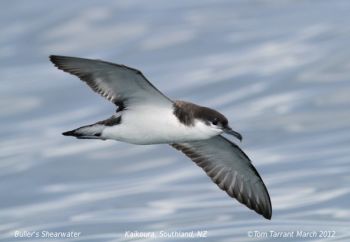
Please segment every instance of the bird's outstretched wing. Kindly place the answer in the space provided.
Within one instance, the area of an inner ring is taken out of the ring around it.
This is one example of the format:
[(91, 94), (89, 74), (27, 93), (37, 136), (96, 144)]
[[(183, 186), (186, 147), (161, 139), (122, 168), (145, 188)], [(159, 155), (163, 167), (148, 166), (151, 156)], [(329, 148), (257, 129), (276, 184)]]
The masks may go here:
[(268, 219), (271, 219), (272, 213), (271, 201), (267, 190), (260, 176), (245, 153), (236, 145), (227, 139), (220, 135), (207, 140), (183, 143), (179, 143), (171, 144), (173, 147), (181, 151), (203, 169), (212, 180), (215, 183), (230, 196), (237, 199), (240, 202), (249, 208), (254, 210)]
[(98, 60), (61, 56), (51, 55), (50, 60), (54, 63), (56, 67), (64, 71), (77, 76), (89, 85), (91, 89), (100, 94), (107, 99), (119, 106), (119, 110), (132, 105), (144, 104), (161, 105), (172, 105), (172, 101), (163, 94), (147, 80), (143, 74), (138, 70), (126, 66)]

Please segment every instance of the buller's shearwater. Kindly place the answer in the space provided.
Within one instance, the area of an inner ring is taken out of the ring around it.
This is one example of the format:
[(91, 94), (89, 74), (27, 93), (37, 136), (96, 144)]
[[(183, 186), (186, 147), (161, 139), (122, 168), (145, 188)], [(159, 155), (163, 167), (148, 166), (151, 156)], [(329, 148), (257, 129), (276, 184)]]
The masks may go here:
[(242, 141), (242, 136), (231, 129), (225, 116), (215, 110), (184, 101), (174, 101), (168, 98), (149, 82), (139, 70), (125, 66), (104, 61), (72, 57), (56, 56), (52, 55), (50, 59), (56, 67), (64, 71), (77, 76), (93, 90), (118, 106), (116, 112), (110, 118), (63, 133), (67, 136), (74, 136), (79, 139), (99, 139), (103, 140), (110, 139), (142, 145), (166, 143), (181, 151), (203, 169), (212, 180), (216, 184), (230, 196), (262, 215), (267, 219), (271, 219), (272, 213), (271, 201), (267, 190), (260, 176), (248, 157), (237, 145), (221, 135), (225, 133), (230, 134)]

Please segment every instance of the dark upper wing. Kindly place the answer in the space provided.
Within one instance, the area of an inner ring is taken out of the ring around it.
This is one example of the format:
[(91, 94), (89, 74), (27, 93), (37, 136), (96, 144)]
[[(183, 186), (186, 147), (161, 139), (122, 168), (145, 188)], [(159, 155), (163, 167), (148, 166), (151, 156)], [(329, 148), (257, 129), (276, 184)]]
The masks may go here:
[(50, 60), (54, 63), (56, 67), (64, 71), (77, 76), (83, 81), (87, 83), (93, 90), (119, 106), (128, 106), (132, 105), (152, 103), (152, 105), (171, 105), (172, 101), (163, 94), (146, 79), (142, 73), (138, 70), (125, 66), (98, 60), (51, 55)]
[(226, 191), (228, 195), (235, 198), (240, 202), (244, 204), (249, 208), (254, 210), (268, 219), (271, 219), (272, 213), (271, 201), (267, 190), (260, 176), (245, 153), (236, 145), (221, 135), (207, 140), (183, 143), (172, 144), (173, 147), (181, 151), (203, 169), (207, 174), (222, 190)]

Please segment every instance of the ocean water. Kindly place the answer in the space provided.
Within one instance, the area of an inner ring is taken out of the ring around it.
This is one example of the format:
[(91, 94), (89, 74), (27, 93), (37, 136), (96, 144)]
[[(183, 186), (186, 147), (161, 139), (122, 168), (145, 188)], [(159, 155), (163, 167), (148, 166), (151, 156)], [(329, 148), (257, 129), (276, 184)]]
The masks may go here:
[[(207, 231), (207, 238), (195, 237), (186, 241), (350, 241), (350, 165), (349, 161), (350, 153), (350, 2), (345, 0), (298, 1), (294, 0), (176, 1), (81, 1), (13, 1), (0, 2), (0, 109), (0, 241), (52, 241), (53, 239), (18, 234), (28, 232), (80, 232), (77, 238), (58, 238), (53, 241), (109, 241), (183, 241), (183, 238), (132, 238), (125, 235), (129, 232), (174, 232)], [(229, 197), (212, 183), (202, 170), (185, 156), (166, 145), (138, 146), (112, 141), (79, 140), (62, 136), (61, 132), (107, 118), (116, 108), (94, 93), (75, 77), (57, 70), (47, 59), (50, 54), (98, 58), (128, 65), (142, 70), (149, 80), (171, 98), (186, 100), (218, 109), (228, 117), (233, 128), (243, 134), (243, 142), (239, 144), (251, 158), (269, 190), (273, 207), (272, 221), (266, 220)], [(285, 238), (274, 237), (271, 231), (288, 233)], [(297, 237), (297, 231), (310, 232), (305, 238)]]

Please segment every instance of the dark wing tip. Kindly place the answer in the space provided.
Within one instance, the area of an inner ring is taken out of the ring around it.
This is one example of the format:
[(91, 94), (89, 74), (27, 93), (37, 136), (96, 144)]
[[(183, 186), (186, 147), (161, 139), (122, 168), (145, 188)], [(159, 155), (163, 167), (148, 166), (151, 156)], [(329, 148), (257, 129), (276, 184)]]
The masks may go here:
[(50, 55), (49, 58), (52, 62), (54, 60), (52, 59), (56, 59), (55, 58), (60, 56), (57, 55)]
[(69, 57), (54, 55), (50, 55), (49, 58), (50, 60), (57, 68), (65, 71), (62, 66), (62, 65)]
[(270, 212), (262, 214), (263, 217), (269, 220), (271, 220), (272, 216), (272, 212)]
[(52, 63), (57, 67), (58, 67), (58, 62), (59, 56), (54, 55), (50, 55), (49, 58)]
[(266, 188), (267, 187), (265, 187), (267, 195), (268, 200), (267, 203), (268, 201), (267, 207), (262, 215), (266, 218), (266, 219), (271, 220), (272, 216), (272, 206), (269, 194)]
[(256, 207), (255, 205), (255, 208), (250, 208), (254, 210), (261, 215), (266, 219), (271, 220), (272, 216), (272, 208), (269, 195), (267, 193), (268, 198), (267, 199), (269, 200), (264, 203), (266, 204), (262, 204), (262, 208), (261, 206)]
[(55, 59), (56, 58), (61, 56), (55, 55), (50, 55), (49, 58), (52, 62), (54, 58)]
[[(261, 188), (256, 187), (255, 189), (252, 189), (252, 183), (246, 183), (245, 186), (246, 188), (243, 190), (249, 189), (253, 192), (257, 192), (261, 194), (258, 199), (251, 197), (245, 192), (240, 191), (236, 185), (232, 188), (229, 184), (225, 184), (225, 182), (221, 177), (214, 173), (213, 175), (208, 174), (211, 179), (217, 184), (219, 188), (226, 192), (229, 196), (236, 199), (236, 200), (250, 209), (261, 215), (266, 219), (271, 220), (272, 214), (272, 207), (270, 197), (265, 185), (261, 179), (259, 183)], [(228, 177), (226, 174), (224, 177)]]
[(75, 130), (70, 130), (72, 131), (67, 131), (62, 133), (62, 135), (67, 136), (77, 136), (75, 132)]
[(52, 55), (49, 56), (50, 61), (56, 65), (60, 60), (61, 59), (66, 58), (64, 56)]
[(50, 55), (49, 58), (52, 63), (58, 68), (64, 70), (63, 67), (65, 63), (70, 61), (72, 60), (76, 60), (81, 59), (81, 58), (65, 56), (54, 55)]

